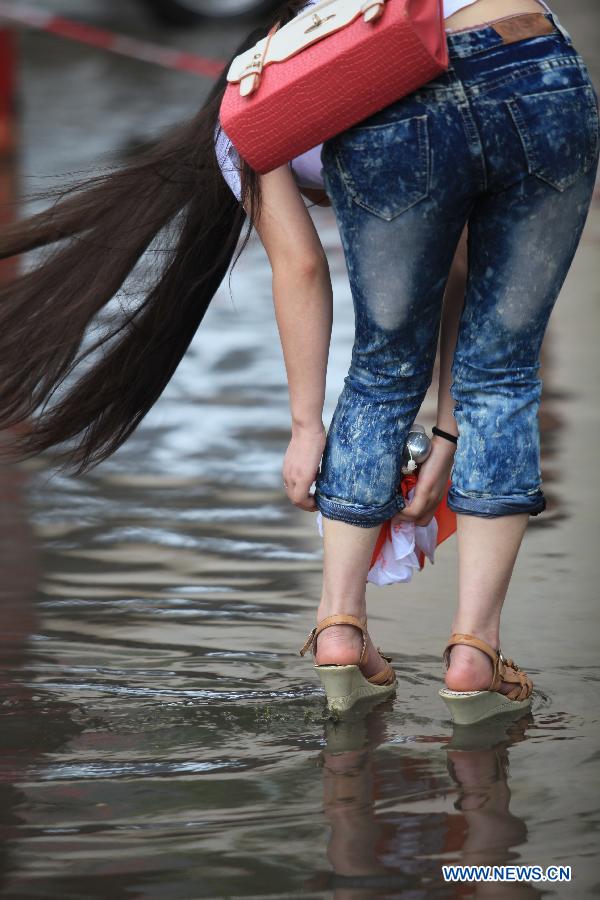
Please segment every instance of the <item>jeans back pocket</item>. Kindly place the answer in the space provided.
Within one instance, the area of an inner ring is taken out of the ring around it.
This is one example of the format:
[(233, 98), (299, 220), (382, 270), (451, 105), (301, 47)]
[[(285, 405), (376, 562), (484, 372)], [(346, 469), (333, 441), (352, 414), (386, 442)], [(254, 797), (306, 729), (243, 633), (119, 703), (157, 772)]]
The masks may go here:
[(385, 220), (392, 220), (427, 196), (429, 192), (429, 141), (427, 115), (420, 115), (379, 125), (354, 127), (329, 141), (340, 175), (352, 200), (361, 207)]
[(536, 176), (560, 191), (564, 191), (588, 170), (597, 158), (599, 147), (599, 124), (598, 107), (594, 90), (589, 84), (521, 96), (506, 101), (525, 153), (529, 173)]

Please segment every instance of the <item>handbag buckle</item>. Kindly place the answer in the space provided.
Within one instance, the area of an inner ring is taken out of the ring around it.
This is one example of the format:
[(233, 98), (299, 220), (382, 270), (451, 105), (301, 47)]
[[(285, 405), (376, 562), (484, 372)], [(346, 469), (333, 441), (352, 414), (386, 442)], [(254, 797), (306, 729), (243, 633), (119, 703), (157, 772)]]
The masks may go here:
[(262, 72), (264, 54), (259, 52), (254, 54), (250, 63), (246, 66), (244, 75), (240, 81), (240, 95), (244, 97), (248, 96), (256, 91), (260, 82), (260, 76)]
[(250, 62), (245, 68), (243, 77), (240, 80), (240, 96), (245, 97), (249, 96), (255, 92), (259, 87), (264, 63), (269, 47), (272, 38), (281, 26), (281, 22), (276, 22), (270, 30), (264, 43), (262, 50), (256, 51), (253, 55)]

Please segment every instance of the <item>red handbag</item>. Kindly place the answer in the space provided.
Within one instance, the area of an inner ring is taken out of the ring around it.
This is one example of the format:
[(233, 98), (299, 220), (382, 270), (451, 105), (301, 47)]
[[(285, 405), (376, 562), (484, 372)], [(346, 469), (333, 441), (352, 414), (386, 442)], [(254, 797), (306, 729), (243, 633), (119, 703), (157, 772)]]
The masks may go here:
[(223, 128), (242, 158), (257, 172), (266, 173), (352, 126), (423, 85), (448, 68), (448, 53), (444, 27), (442, 0), (324, 0), (282, 27), (276, 26), (254, 47), (234, 59), (227, 75), (228, 83), (220, 110), (220, 120)]

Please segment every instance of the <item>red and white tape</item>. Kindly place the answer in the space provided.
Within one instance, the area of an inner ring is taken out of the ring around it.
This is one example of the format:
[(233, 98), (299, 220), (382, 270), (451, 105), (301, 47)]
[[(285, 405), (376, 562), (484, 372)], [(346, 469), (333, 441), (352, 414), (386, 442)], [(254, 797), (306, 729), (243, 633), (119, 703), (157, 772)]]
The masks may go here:
[(0, 0), (0, 24), (5, 21), (72, 40), (123, 56), (154, 64), (168, 69), (187, 72), (208, 77), (217, 77), (224, 69), (224, 62), (140, 40), (84, 23), (69, 19), (17, 0)]

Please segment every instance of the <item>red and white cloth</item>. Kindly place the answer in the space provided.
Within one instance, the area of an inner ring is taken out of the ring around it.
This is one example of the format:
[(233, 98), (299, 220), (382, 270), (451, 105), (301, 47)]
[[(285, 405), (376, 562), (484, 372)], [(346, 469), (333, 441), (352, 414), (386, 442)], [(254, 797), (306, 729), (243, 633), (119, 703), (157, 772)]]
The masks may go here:
[[(367, 581), (380, 586), (410, 582), (415, 571), (421, 571), (427, 558), (433, 565), (436, 547), (456, 531), (456, 515), (447, 507), (447, 495), (450, 485), (449, 481), (445, 494), (429, 524), (425, 526), (420, 526), (408, 521), (387, 522), (383, 524), (373, 552)], [(403, 476), (401, 483), (401, 490), (407, 504), (413, 499), (418, 473)], [(322, 515), (319, 511), (317, 518), (319, 533), (323, 537)]]

